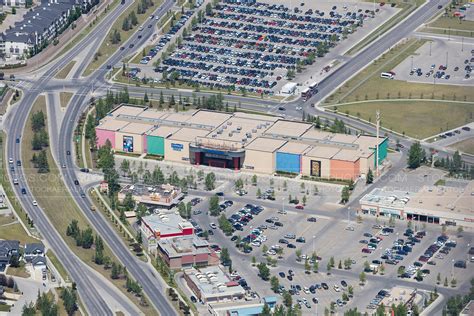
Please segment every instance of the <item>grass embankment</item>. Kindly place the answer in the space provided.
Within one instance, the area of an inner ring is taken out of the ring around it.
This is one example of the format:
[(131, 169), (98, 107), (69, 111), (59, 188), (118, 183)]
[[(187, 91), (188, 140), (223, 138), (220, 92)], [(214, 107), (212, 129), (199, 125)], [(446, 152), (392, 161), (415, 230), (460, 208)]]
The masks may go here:
[[(155, 47), (155, 45), (147, 45), (143, 50), (139, 52), (130, 60), (129, 59), (129, 63), (134, 64), (139, 64), (141, 59), (143, 58), (143, 51), (144, 49), (146, 55), (151, 49)], [(150, 65), (150, 62), (149, 63)]]
[(25, 231), (22, 225), (18, 221), (17, 223), (17, 218), (12, 215), (10, 216), (0, 216), (0, 239), (6, 239), (17, 240), (21, 242), (19, 243), (23, 245), (26, 243), (31, 243), (38, 242), (38, 240), (34, 238), (29, 236)]
[[(371, 33), (349, 50), (345, 55), (353, 55), (368, 45), (372, 42), (377, 38), (385, 33), (404, 19), (426, 1), (424, 0), (415, 0), (414, 3), (408, 3), (403, 0), (398, 1), (387, 1), (388, 5), (391, 3), (396, 3), (398, 8), (402, 9), (401, 10)], [(365, 0), (368, 2), (372, 2), (371, 0)]]
[[(91, 260), (94, 253), (93, 249), (85, 249), (81, 247), (77, 247), (74, 239), (66, 235), (66, 228), (71, 222), (74, 219), (78, 221), (78, 226), (83, 229), (90, 225), (88, 221), (73, 199), (63, 182), (58, 168), (54, 162), (50, 149), (46, 148), (47, 159), (49, 163), (50, 172), (47, 174), (38, 174), (31, 161), (33, 153), (31, 146), (31, 142), (33, 135), (31, 124), (31, 114), (41, 111), (46, 115), (46, 101), (44, 96), (40, 96), (34, 103), (30, 116), (25, 127), (22, 139), (22, 157), (26, 179), (32, 194), (62, 238), (73, 252), (83, 261), (105, 277), (119, 289), (146, 314), (154, 313), (152, 306), (141, 306), (135, 296), (125, 289), (125, 278), (117, 279), (111, 279), (110, 275), (110, 271), (102, 266), (97, 265)], [(104, 255), (110, 257), (112, 261), (119, 262), (109, 248), (105, 244)]]
[(350, 80), (324, 101), (325, 105), (342, 112), (368, 120), (375, 121), (375, 110), (381, 109), (383, 126), (414, 137), (424, 138), (451, 128), (454, 128), (467, 122), (473, 116), (474, 90), (463, 86), (437, 85), (418, 83), (410, 83), (405, 81), (391, 80), (380, 78), (380, 73), (384, 71), (390, 71), (403, 61), (413, 55), (417, 49), (427, 41), (412, 39), (400, 44), (385, 54)]
[(459, 150), (461, 152), (463, 152), (469, 154), (474, 155), (474, 138), (470, 138), (454, 144), (449, 147)]
[[(136, 32), (138, 27), (143, 24), (144, 21), (148, 19), (150, 14), (155, 8), (161, 4), (161, 0), (154, 0), (154, 6), (149, 8), (144, 14), (136, 14), (137, 17), (138, 25), (128, 31), (124, 31), (122, 28), (123, 20), (130, 15), (133, 10), (136, 13), (137, 9), (140, 4), (140, 1), (134, 1), (114, 22), (106, 36), (100, 46), (97, 53), (92, 62), (88, 65), (83, 74), (83, 76), (87, 76), (102, 65), (121, 45), (127, 41), (130, 36)], [(120, 33), (120, 37), (121, 41), (117, 44), (112, 44), (111, 39), (111, 34), (116, 30)]]
[(56, 74), (55, 78), (58, 79), (65, 79), (70, 72), (71, 70), (74, 66), (76, 62), (77, 61), (73, 61), (75, 60), (71, 61), (63, 68)]

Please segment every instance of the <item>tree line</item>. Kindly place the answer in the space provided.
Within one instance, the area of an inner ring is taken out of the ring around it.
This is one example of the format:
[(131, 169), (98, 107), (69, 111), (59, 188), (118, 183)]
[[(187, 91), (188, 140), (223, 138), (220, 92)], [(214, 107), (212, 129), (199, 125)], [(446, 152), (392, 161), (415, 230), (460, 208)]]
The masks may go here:
[(39, 111), (32, 114), (31, 119), (31, 126), (33, 133), (33, 137), (31, 143), (33, 151), (39, 151), (39, 153), (33, 153), (32, 160), (33, 166), (37, 169), (38, 173), (47, 173), (50, 171), (47, 156), (46, 150), (44, 148), (49, 146), (49, 138), (46, 129), (46, 120), (43, 111)]

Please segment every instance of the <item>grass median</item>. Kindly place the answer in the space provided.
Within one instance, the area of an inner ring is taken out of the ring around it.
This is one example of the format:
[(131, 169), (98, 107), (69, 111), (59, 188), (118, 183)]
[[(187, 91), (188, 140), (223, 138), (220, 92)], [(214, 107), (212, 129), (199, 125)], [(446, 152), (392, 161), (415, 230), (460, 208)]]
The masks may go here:
[(0, 216), (0, 239), (5, 239), (18, 240), (23, 245), (26, 243), (31, 243), (38, 242), (38, 240), (34, 238), (29, 236), (25, 231), (23, 227), (18, 221), (16, 217), (12, 214), (13, 215)]
[(67, 106), (73, 95), (73, 93), (69, 92), (60, 92), (60, 104), (62, 108), (68, 107)]
[[(78, 221), (78, 225), (82, 230), (91, 225), (73, 199), (63, 181), (59, 170), (54, 162), (50, 149), (46, 147), (46, 153), (49, 164), (50, 171), (46, 174), (39, 174), (33, 165), (31, 160), (33, 153), (31, 142), (33, 138), (33, 134), (31, 120), (31, 114), (41, 111), (46, 115), (46, 101), (44, 96), (40, 96), (36, 99), (32, 108), (31, 113), (26, 124), (22, 138), (22, 157), (25, 175), (31, 192), (51, 222), (68, 246), (79, 258), (106, 278), (119, 289), (146, 314), (154, 313), (153, 309), (150, 305), (144, 306), (139, 303), (139, 299), (131, 293), (126, 290), (125, 285), (126, 282), (124, 278), (116, 279), (111, 279), (109, 269), (105, 269), (103, 265), (97, 265), (91, 259), (94, 254), (94, 248), (86, 249), (76, 246), (75, 240), (71, 237), (66, 235), (66, 229), (73, 219)], [(110, 249), (105, 244), (104, 255), (110, 257), (112, 261), (119, 262)]]
[[(87, 76), (97, 69), (125, 42), (135, 33), (140, 25), (149, 18), (150, 14), (155, 8), (161, 4), (161, 0), (154, 0), (154, 6), (149, 8), (144, 14), (136, 14), (137, 19), (138, 25), (131, 29), (127, 31), (122, 30), (122, 25), (125, 18), (129, 16), (132, 11), (136, 13), (137, 9), (140, 4), (140, 1), (134, 1), (115, 21), (111, 27), (109, 31), (102, 42), (97, 52), (94, 57), (93, 61), (88, 65), (83, 74), (83, 76)], [(120, 34), (120, 42), (117, 44), (113, 44), (111, 41), (111, 35), (116, 29)]]
[(75, 60), (71, 61), (63, 68), (56, 74), (55, 78), (58, 79), (65, 79), (70, 72), (74, 66), (76, 62), (74, 61)]

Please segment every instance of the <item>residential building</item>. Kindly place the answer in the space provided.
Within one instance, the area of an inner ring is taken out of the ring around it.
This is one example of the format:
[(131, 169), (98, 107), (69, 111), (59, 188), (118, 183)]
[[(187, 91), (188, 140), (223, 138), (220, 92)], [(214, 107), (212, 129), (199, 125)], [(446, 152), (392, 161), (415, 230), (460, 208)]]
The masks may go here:
[(37, 257), (33, 257), (31, 261), (30, 261), (34, 269), (42, 270), (47, 268), (47, 264), (46, 257), (38, 256)]
[[(329, 133), (315, 129), (313, 125), (305, 122), (287, 120), (276, 117), (238, 112), (234, 113), (226, 113), (204, 110), (193, 110), (176, 113), (135, 106), (123, 105), (110, 112), (96, 127), (97, 145), (102, 146), (109, 140), (114, 151), (143, 154), (158, 155), (169, 161), (195, 165), (205, 165), (213, 167), (267, 174), (280, 173), (288, 173), (317, 178), (353, 180), (367, 174), (370, 169), (375, 170), (377, 165), (383, 166), (387, 155), (388, 138), (362, 135), (350, 135)], [(376, 161), (376, 151), (378, 147), (378, 165)]]
[(197, 269), (195, 268), (184, 269), (184, 278), (190, 288), (198, 299), (202, 301), (206, 304), (220, 302), (226, 302), (243, 299), (246, 292), (242, 286), (238, 282), (231, 280), (227, 274), (218, 266), (211, 267)]
[(29, 244), (25, 244), (24, 257), (25, 261), (30, 262), (34, 259), (38, 257), (44, 257), (45, 255), (45, 248), (43, 244), (41, 243), (27, 243)]
[(144, 247), (148, 249), (149, 252), (155, 252), (157, 247), (157, 242), (161, 239), (182, 236), (194, 235), (194, 228), (190, 222), (184, 219), (177, 213), (169, 211), (168, 212), (162, 211), (155, 212), (155, 214), (143, 217), (141, 221), (140, 232), (141, 230)]
[(164, 184), (155, 186), (151, 185), (141, 184), (134, 184), (130, 185), (126, 185), (122, 188), (118, 194), (118, 199), (120, 203), (124, 200), (127, 194), (131, 194), (136, 203), (143, 203), (147, 205), (163, 208), (169, 209), (174, 206), (178, 204), (179, 202), (184, 196), (180, 188), (169, 184)]
[[(98, 0), (85, 0), (81, 1), (71, 0), (51, 0), (47, 1), (43, 0), (41, 3), (25, 13), (21, 21), (17, 22), (4, 32), (0, 37), (0, 54), (9, 59), (22, 59), (34, 55), (38, 53), (49, 44), (71, 24), (75, 20), (84, 12), (88, 12), (94, 5), (98, 4)], [(23, 0), (4, 0), (10, 3), (13, 1), (25, 1)]]
[(17, 255), (19, 255), (20, 243), (18, 240), (0, 240), (0, 271), (3, 271), (9, 263), (12, 256)]
[(194, 235), (176, 237), (165, 239), (160, 239), (157, 244), (157, 252), (164, 260), (171, 269), (177, 269), (193, 267), (205, 267), (219, 264), (219, 258), (215, 252), (210, 248), (208, 242)]

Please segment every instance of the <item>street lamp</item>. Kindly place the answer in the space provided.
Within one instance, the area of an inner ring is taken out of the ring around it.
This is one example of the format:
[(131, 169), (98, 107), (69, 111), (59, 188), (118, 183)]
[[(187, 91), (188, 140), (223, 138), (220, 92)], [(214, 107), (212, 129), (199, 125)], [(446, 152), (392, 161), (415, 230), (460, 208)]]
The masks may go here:
[(313, 235), (312, 238), (312, 254), (314, 254), (315, 250), (315, 237), (317, 236)]
[(454, 278), (454, 261), (456, 260), (452, 259), (452, 265), (451, 278)]

